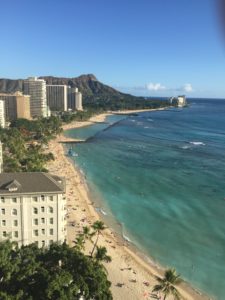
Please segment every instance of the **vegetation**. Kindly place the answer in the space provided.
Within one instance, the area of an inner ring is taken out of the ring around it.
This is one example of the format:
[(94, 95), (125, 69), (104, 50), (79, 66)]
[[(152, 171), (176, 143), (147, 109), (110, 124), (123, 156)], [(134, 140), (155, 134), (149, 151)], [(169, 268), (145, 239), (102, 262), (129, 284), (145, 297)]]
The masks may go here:
[(161, 292), (164, 296), (164, 300), (170, 295), (176, 300), (180, 300), (181, 298), (181, 296), (175, 286), (180, 284), (181, 282), (180, 275), (177, 275), (175, 269), (170, 269), (166, 270), (163, 278), (159, 277), (156, 277), (158, 284), (154, 286), (152, 292)]
[(44, 171), (48, 171), (44, 168), (47, 161), (54, 159), (53, 153), (47, 153), (46, 148), (49, 141), (62, 131), (61, 127), (62, 121), (57, 117), (51, 117), (49, 118), (42, 118), (35, 120), (30, 121), (25, 119), (18, 119), (12, 122), (9, 128), (0, 128), (0, 139), (3, 144), (3, 149), (4, 171), (7, 172), (21, 172)]
[[(111, 261), (111, 257), (107, 255), (107, 249), (104, 247), (98, 247), (97, 245), (99, 237), (102, 231), (106, 229), (105, 224), (101, 221), (99, 220), (94, 222), (92, 226), (90, 227), (87, 226), (83, 227), (83, 232), (78, 235), (77, 236), (75, 242), (74, 240), (75, 246), (75, 248), (79, 251), (85, 250), (85, 245), (86, 241), (89, 241), (94, 244), (91, 253), (90, 252), (91, 257), (93, 257), (98, 261), (110, 262)], [(93, 241), (93, 237), (95, 237), (96, 235), (96, 239), (94, 243)], [(96, 249), (96, 254), (95, 252)]]
[(63, 112), (65, 113), (61, 114), (61, 118), (62, 122), (67, 123), (69, 123), (73, 121), (77, 121), (80, 122), (89, 120), (91, 117), (97, 114), (104, 112), (103, 110), (96, 107), (97, 108), (91, 108), (83, 111), (71, 112)]
[(97, 98), (97, 100), (93, 101), (91, 99), (86, 101), (85, 107), (89, 109), (97, 108), (102, 110), (105, 111), (109, 110), (113, 111), (122, 110), (131, 110), (148, 109), (152, 109), (170, 106), (171, 105), (169, 101), (155, 100), (146, 99), (142, 97), (135, 97), (130, 95), (126, 95), (128, 96), (123, 98), (122, 97), (118, 98), (111, 97)]
[(108, 300), (112, 299), (112, 295), (110, 291), (110, 287), (111, 283), (107, 280), (106, 272), (103, 266), (97, 260), (83, 254), (76, 249), (72, 248), (65, 244), (60, 245), (55, 243), (48, 248), (39, 248), (34, 244), (18, 248), (17, 244), (9, 241), (0, 242), (0, 299), (5, 300), (64, 300), (79, 299), (82, 295), (85, 299)]
[(91, 254), (92, 257), (93, 255), (93, 254), (97, 245), (99, 237), (102, 231), (106, 229), (106, 228), (103, 222), (99, 220), (95, 222), (92, 226), (92, 227), (94, 231), (94, 235), (97, 235), (96, 240), (93, 247)]

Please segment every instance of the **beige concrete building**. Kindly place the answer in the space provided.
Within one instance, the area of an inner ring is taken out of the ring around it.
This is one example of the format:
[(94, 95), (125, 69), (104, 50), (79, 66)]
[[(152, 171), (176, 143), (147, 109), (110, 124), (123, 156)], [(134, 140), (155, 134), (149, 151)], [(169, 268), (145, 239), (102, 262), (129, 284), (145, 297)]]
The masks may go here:
[(5, 104), (4, 100), (1, 100), (0, 98), (0, 126), (3, 128), (5, 128), (5, 122), (6, 124), (5, 117)]
[(51, 110), (52, 111), (67, 111), (67, 86), (65, 85), (46, 85), (47, 100), (47, 104)]
[(63, 242), (66, 238), (66, 212), (65, 207), (66, 203), (64, 195), (65, 191), (65, 183), (63, 178), (46, 173), (38, 172), (30, 173), (0, 173), (0, 241), (9, 238), (13, 241), (17, 241), (19, 245), (26, 245), (32, 243), (37, 243), (39, 247), (47, 246), (53, 242)]
[(46, 84), (45, 80), (41, 79), (39, 79), (36, 77), (29, 77), (28, 79), (24, 80), (23, 87), (24, 94), (29, 95), (30, 95), (30, 106), (31, 116), (34, 117), (47, 117), (48, 113), (47, 105), (46, 90)]
[(82, 103), (82, 95), (78, 90), (78, 88), (74, 88), (68, 87), (68, 110), (83, 110)]
[(30, 110), (30, 96), (28, 95), (24, 95), (20, 92), (18, 90), (18, 92), (11, 94), (0, 93), (0, 99), (5, 101), (5, 114), (6, 120), (11, 121), (16, 119), (19, 118), (31, 119)]

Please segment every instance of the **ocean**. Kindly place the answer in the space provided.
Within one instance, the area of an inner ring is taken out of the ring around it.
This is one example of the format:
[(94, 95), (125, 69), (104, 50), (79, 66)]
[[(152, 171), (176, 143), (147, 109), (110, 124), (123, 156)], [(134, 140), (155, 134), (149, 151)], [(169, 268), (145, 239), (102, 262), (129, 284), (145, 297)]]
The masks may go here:
[(207, 99), (191, 99), (187, 108), (140, 113), (136, 116), (111, 116), (107, 118), (108, 124), (99, 124), (83, 128), (66, 131), (68, 136), (80, 138), (89, 138), (86, 143), (76, 144), (72, 146), (78, 155), (74, 160), (84, 174), (90, 190), (106, 219), (113, 220), (121, 229), (122, 234), (134, 244), (137, 248), (163, 267), (174, 267), (181, 276), (194, 287), (216, 299), (221, 300), (225, 299), (225, 153), (225, 100)]

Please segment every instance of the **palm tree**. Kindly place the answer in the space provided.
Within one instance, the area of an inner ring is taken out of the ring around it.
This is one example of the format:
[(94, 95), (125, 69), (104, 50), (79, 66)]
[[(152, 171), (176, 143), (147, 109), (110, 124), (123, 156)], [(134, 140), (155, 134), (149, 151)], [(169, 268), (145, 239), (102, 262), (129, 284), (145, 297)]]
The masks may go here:
[(75, 247), (74, 248), (79, 251), (84, 250), (85, 248), (84, 243), (85, 245), (85, 241), (84, 236), (83, 234), (79, 234), (76, 238), (76, 240), (72, 242), (76, 243), (75, 244)]
[(84, 226), (83, 229), (83, 235), (85, 240), (90, 240), (93, 235), (93, 232), (92, 234), (89, 226)]
[(97, 234), (97, 237), (95, 242), (91, 253), (91, 257), (92, 257), (95, 249), (97, 245), (100, 233), (106, 228), (103, 222), (101, 221), (96, 221), (92, 226), (92, 227), (94, 230), (94, 234)]
[(110, 256), (107, 255), (107, 251), (106, 247), (100, 247), (102, 246), (98, 247), (97, 245), (95, 256), (94, 256), (96, 260), (96, 261), (100, 262), (101, 261), (107, 262), (107, 263), (112, 261), (110, 260), (112, 260)]
[(163, 299), (165, 300), (167, 296), (172, 295), (175, 300), (179, 300), (181, 299), (181, 295), (180, 294), (176, 288), (175, 285), (177, 285), (181, 283), (180, 275), (177, 275), (175, 269), (169, 269), (165, 271), (164, 276), (163, 278), (159, 277), (156, 277), (157, 280), (159, 284), (155, 285), (153, 288), (152, 292), (161, 292), (164, 294), (164, 298)]

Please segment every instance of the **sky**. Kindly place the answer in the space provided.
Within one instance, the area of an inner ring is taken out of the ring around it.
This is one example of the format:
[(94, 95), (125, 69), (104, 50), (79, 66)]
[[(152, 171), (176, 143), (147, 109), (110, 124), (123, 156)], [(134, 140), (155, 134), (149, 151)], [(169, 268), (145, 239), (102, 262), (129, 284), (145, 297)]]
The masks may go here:
[(92, 73), (101, 81), (121, 91), (136, 95), (151, 96), (174, 96), (180, 94), (185, 94), (190, 97), (214, 97), (225, 98), (225, 32), (220, 21), (217, 0), (53, 0), (12, 0), (8, 1), (0, 0), (1, 17), (0, 36), (0, 78), (24, 78), (31, 76), (50, 75), (64, 77), (74, 77), (84, 74)]

